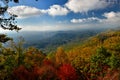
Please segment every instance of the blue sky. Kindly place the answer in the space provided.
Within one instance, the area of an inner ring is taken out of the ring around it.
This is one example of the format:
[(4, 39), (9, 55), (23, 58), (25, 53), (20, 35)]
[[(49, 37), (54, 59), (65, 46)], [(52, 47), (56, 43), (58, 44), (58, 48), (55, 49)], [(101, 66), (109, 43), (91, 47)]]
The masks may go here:
[[(18, 16), (17, 21), (18, 26), (22, 27), (22, 31), (42, 31), (66, 30), (74, 30), (92, 28), (100, 28), (102, 27), (107, 28), (112, 27), (116, 27), (120, 26), (119, 24), (120, 20), (120, 1), (118, 0), (37, 0), (39, 1), (31, 0), (20, 0), (20, 2), (18, 3), (9, 3), (10, 9), (9, 7), (8, 12), (19, 15)], [(110, 2), (105, 2), (108, 1)], [(115, 2), (112, 2), (113, 1)]]

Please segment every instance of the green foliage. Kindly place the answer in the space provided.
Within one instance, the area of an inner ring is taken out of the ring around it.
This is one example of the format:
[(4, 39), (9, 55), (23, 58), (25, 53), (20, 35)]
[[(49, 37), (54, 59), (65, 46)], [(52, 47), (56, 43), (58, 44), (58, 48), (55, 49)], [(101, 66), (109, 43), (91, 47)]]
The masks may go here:
[(91, 57), (90, 71), (92, 74), (95, 74), (90, 77), (94, 77), (92, 76), (96, 77), (100, 75), (99, 71), (100, 72), (104, 73), (101, 71), (103, 71), (103, 67), (107, 65), (107, 61), (110, 55), (110, 53), (108, 53), (106, 49), (103, 47), (101, 47), (97, 49), (97, 53), (92, 56)]
[[(112, 71), (113, 76), (113, 80), (117, 80), (118, 74), (120, 67), (120, 51), (119, 32), (113, 32), (111, 33), (103, 34), (99, 36), (89, 39), (90, 42), (87, 42), (83, 44), (72, 46), (73, 48), (68, 51), (65, 51), (62, 47), (58, 47), (58, 48), (56, 51), (56, 53), (51, 53), (47, 55), (46, 55), (40, 50), (36, 48), (32, 47), (30, 47), (26, 49), (23, 47), (24, 41), (25, 40), (21, 38), (18, 42), (18, 43), (11, 42), (11, 46), (9, 47), (3, 47), (1, 43), (0, 46), (0, 80), (92, 80), (109, 79), (112, 75), (110, 74)], [(106, 37), (105, 38), (101, 36), (103, 35)], [(100, 41), (102, 38), (102, 44), (101, 41)], [(109, 77), (109, 78), (106, 78), (106, 76)], [(114, 76), (116, 77), (115, 79)]]
[[(85, 30), (81, 31), (83, 30), (77, 31), (59, 31), (47, 32), (43, 32), (39, 34), (43, 36), (44, 37), (45, 35), (45, 38), (40, 37), (42, 38), (38, 41), (40, 42), (33, 40), (35, 39), (31, 39), (27, 41), (29, 42), (26, 42), (31, 44), (25, 44), (26, 47), (32, 46), (36, 46), (35, 47), (43, 50), (43, 52), (47, 54), (51, 52), (54, 53), (59, 46), (61, 46), (66, 50), (64, 51), (68, 50), (67, 51), (71, 50), (74, 46), (78, 46), (79, 45), (84, 43), (82, 42), (84, 42), (89, 38), (93, 36), (102, 31), (104, 30), (102, 29), (103, 30), (97, 30), (95, 29), (91, 30)], [(37, 38), (35, 37), (40, 35), (36, 34), (36, 35), (34, 33), (32, 34), (30, 32), (30, 35), (35, 35), (35, 36), (28, 37), (31, 38)]]
[(27, 49), (24, 54), (24, 59), (23, 60), (25, 64), (25, 66), (29, 68), (35, 65), (36, 65), (40, 66), (45, 57), (46, 56), (42, 53), (43, 52), (38, 49), (31, 47)]
[(1, 80), (6, 78), (10, 78), (13, 70), (17, 65), (16, 63), (16, 59), (14, 58), (16, 58), (16, 54), (14, 54), (14, 53), (11, 49), (7, 48), (3, 48), (1, 49), (2, 51), (0, 55), (0, 68), (1, 66), (0, 70), (0, 74), (4, 74), (5, 75), (1, 75), (0, 78)]
[(8, 36), (4, 34), (0, 34), (0, 42), (3, 43), (7, 42), (8, 41), (13, 39), (9, 37), (6, 37)]
[[(0, 80), (8, 79), (6, 80), (8, 80), (12, 78), (13, 70), (13, 69), (21, 64), (24, 64), (22, 63), (23, 61), (23, 56), (24, 58), (23, 53), (20, 52), (24, 51), (22, 48), (22, 44), (14, 45), (16, 44), (12, 45), (14, 44), (10, 45), (13, 47), (7, 48), (1, 46), (0, 49), (0, 58), (1, 56), (0, 60), (1, 61), (0, 64), (1, 69), (0, 67), (0, 73), (1, 75)], [(17, 43), (22, 43), (22, 41), (21, 41)], [(19, 50), (15, 48), (18, 48), (19, 46)], [(2, 75), (3, 74), (5, 75)]]
[(120, 57), (116, 55), (112, 54), (112, 55), (109, 60), (108, 64), (112, 69), (116, 69), (120, 68)]
[(107, 66), (112, 69), (119, 69), (120, 67), (120, 57), (116, 56), (113, 54), (108, 52), (106, 48), (102, 47), (100, 47), (99, 49), (98, 47), (97, 53), (92, 56), (91, 59), (90, 72), (94, 74), (95, 77), (96, 75), (96, 77), (100, 75), (104, 75), (105, 74), (107, 70), (103, 70), (105, 69), (105, 66)]
[(99, 64), (103, 65), (106, 64), (107, 59), (112, 55), (108, 52), (107, 51), (104, 47), (101, 47), (97, 49), (97, 53), (92, 56), (91, 58), (91, 62), (97, 64), (99, 67), (98, 63)]
[(24, 62), (24, 51), (25, 51), (23, 47), (24, 41), (25, 40), (21, 37), (20, 37), (18, 42), (16, 43), (12, 41), (10, 43), (10, 48), (15, 52), (17, 60), (16, 60), (18, 65), (20, 65), (24, 63), (23, 60)]
[(87, 66), (86, 67), (87, 63), (82, 57), (78, 56), (72, 61), (72, 64), (78, 71), (83, 72), (85, 71)]
[[(1, 14), (0, 23), (0, 27), (4, 29), (4, 30), (8, 29), (6, 30), (14, 30), (18, 31), (22, 28), (17, 27), (15, 19), (17, 16), (17, 15), (12, 14), (8, 12), (7, 12), (8, 6), (9, 8), (8, 3), (12, 0), (2, 0), (0, 1), (3, 5), (4, 3), (4, 6), (0, 6), (0, 16)], [(3, 15), (7, 13), (8, 15), (8, 18), (5, 18), (7, 17)], [(15, 4), (16, 3), (20, 0), (14, 0)]]
[[(22, 29), (20, 28), (16, 25), (16, 21), (15, 20), (17, 16), (13, 14), (7, 12), (7, 10), (9, 6), (8, 6), (9, 1), (11, 1), (11, 0), (0, 0), (0, 3), (3, 4), (3, 5), (0, 5), (0, 15), (1, 17), (0, 17), (0, 27), (5, 30), (7, 29), (7, 30), (11, 30), (12, 31), (12, 30), (15, 30), (18, 31)], [(10, 37), (6, 37), (6, 35), (5, 34), (0, 34), (0, 43), (4, 43), (10, 40), (13, 40)], [(6, 13), (8, 14), (8, 18), (7, 19), (5, 15)], [(16, 2), (17, 4), (18, 0), (14, 0), (14, 2)], [(4, 5), (4, 6), (3, 6)]]

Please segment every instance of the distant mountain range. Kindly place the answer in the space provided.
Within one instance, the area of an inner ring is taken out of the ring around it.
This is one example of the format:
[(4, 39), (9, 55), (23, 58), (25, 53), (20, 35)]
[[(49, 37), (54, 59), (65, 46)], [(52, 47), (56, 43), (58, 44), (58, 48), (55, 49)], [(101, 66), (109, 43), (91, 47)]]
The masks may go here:
[(24, 48), (25, 47), (27, 47), (32, 46), (38, 48), (42, 50), (46, 53), (52, 51), (53, 51), (58, 47), (69, 43), (73, 43), (77, 42), (81, 43), (90, 37), (91, 37), (105, 30), (106, 29), (89, 29), (85, 30), (71, 31), (51, 31), (41, 32), (29, 31), (17, 33), (12, 33), (7, 36), (9, 36), (13, 37), (13, 38), (16, 43), (21, 35), (25, 40)]

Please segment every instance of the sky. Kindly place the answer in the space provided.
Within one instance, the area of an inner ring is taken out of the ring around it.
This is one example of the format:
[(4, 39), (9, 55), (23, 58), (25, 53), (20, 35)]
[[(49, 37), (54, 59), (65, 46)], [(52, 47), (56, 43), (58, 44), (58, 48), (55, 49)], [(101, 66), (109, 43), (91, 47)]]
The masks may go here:
[[(37, 0), (39, 1), (33, 0), (20, 0), (19, 3), (16, 3), (10, 2), (9, 5), (10, 6), (7, 11), (10, 13), (12, 13), (18, 15), (17, 19), (17, 25), (22, 28), (22, 31), (48, 31), (65, 30), (76, 30), (81, 29), (98, 28), (102, 28), (119, 27), (120, 25), (119, 26), (120, 18), (120, 0)], [(0, 30), (0, 31), (4, 31), (2, 30)]]

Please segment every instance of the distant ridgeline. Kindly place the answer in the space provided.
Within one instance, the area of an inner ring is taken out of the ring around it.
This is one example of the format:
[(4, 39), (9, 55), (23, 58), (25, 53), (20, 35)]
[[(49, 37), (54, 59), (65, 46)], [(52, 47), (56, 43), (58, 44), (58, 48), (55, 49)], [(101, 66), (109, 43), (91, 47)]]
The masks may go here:
[[(0, 46), (0, 80), (112, 80), (120, 80), (120, 29), (118, 26), (118, 28), (105, 31), (100, 33), (96, 35), (93, 31), (83, 31), (77, 32), (76, 30), (73, 34), (73, 31), (63, 32), (57, 32), (56, 36), (51, 37), (52, 42), (54, 37), (54, 42), (56, 41), (57, 43), (62, 40), (75, 39), (74, 36), (76, 35), (80, 36), (79, 41), (77, 43), (81, 42), (80, 41), (81, 38), (84, 38), (85, 41), (87, 36), (88, 37), (90, 37), (86, 42), (83, 43), (79, 45), (69, 45), (69, 47), (71, 46), (72, 48), (66, 51), (65, 49), (68, 45), (63, 48), (64, 47), (59, 47), (54, 51), (56, 52), (48, 53), (47, 55), (45, 54), (40, 50), (29, 46), (29, 48), (23, 48), (21, 44), (24, 42), (19, 42), (17, 45), (13, 43), (13, 45), (9, 48)], [(96, 36), (91, 37), (90, 36), (91, 36), (94, 35)], [(53, 47), (51, 44), (50, 48)], [(97, 33), (100, 31), (95, 32)], [(66, 36), (63, 35), (67, 34), (66, 35)]]
[[(92, 30), (88, 30), (74, 31), (65, 31), (51, 32), (48, 34), (54, 34), (52, 36), (45, 38), (33, 40), (32, 41), (28, 40), (27, 41), (24, 46), (26, 47), (33, 46), (37, 48), (41, 49), (47, 53), (48, 52), (53, 51), (58, 47), (62, 45), (64, 45), (68, 43), (79, 43), (77, 42), (81, 43), (86, 40), (90, 37), (91, 37), (103, 31), (104, 31), (104, 29), (100, 29), (96, 30), (98, 29), (94, 29)], [(32, 38), (32, 37), (31, 35), (28, 39)], [(39, 33), (38, 35), (40, 35)], [(47, 33), (46, 35), (48, 35)]]
[[(27, 48), (31, 46), (35, 47), (42, 50), (45, 53), (47, 53), (55, 51), (57, 47), (61, 46), (66, 47), (64, 48), (68, 50), (72, 48), (72, 46), (78, 45), (82, 43), (85, 43), (83, 42), (87, 40), (87, 39), (96, 35), (107, 30), (120, 30), (120, 27), (116, 27), (118, 28), (110, 29), (89, 29), (85, 30), (71, 31), (61, 31), (45, 32), (23, 32), (16, 35), (17, 34), (9, 34), (10, 38), (11, 36), (15, 42), (19, 41), (19, 38), (17, 37), (21, 36), (23, 37), (25, 41), (24, 48)], [(7, 46), (7, 44), (4, 44), (4, 46)], [(30, 34), (31, 33), (33, 34)]]

